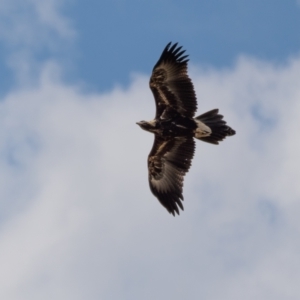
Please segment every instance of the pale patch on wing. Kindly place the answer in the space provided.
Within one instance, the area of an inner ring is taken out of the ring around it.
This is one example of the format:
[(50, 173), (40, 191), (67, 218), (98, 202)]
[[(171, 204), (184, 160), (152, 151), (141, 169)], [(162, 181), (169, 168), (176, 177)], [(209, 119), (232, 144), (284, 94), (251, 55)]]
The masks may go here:
[[(182, 156), (191, 153), (181, 153), (178, 148), (187, 142), (188, 138), (176, 137), (178, 138), (174, 138), (175, 143), (172, 149), (165, 153), (161, 159), (161, 163), (163, 167), (161, 177), (159, 180), (152, 178), (154, 184), (156, 184), (157, 188), (166, 191), (171, 190), (179, 186), (182, 188), (183, 182), (183, 178), (185, 174), (188, 170), (190, 166), (191, 157), (184, 157)], [(164, 148), (163, 146), (160, 151), (163, 152)], [(181, 160), (180, 164), (177, 163)], [(160, 155), (160, 153), (157, 154)]]
[(150, 87), (153, 93), (156, 103), (157, 109), (156, 118), (159, 118), (166, 108), (168, 107), (184, 116), (193, 117), (197, 108), (196, 97), (193, 85), (187, 74), (187, 56), (181, 56), (186, 51), (180, 51), (181, 47), (177, 47), (175, 43), (170, 49), (168, 44), (154, 68), (150, 81)]
[(152, 150), (148, 158), (149, 178), (150, 187), (152, 192), (167, 209), (170, 212), (174, 214), (175, 210), (178, 214), (179, 212), (177, 205), (183, 210), (182, 202), (183, 198), (182, 191), (184, 176), (191, 166), (191, 161), (194, 154), (195, 144), (193, 138), (182, 137), (178, 137), (167, 140), (163, 140), (160, 138), (156, 137)]
[(173, 190), (178, 188), (178, 186), (182, 187), (183, 179), (184, 174), (185, 176), (185, 172), (179, 170), (166, 159), (162, 158), (160, 162), (163, 166), (162, 172), (157, 176), (151, 176), (150, 179), (153, 185), (155, 185), (156, 189), (161, 192), (165, 193)]
[(161, 87), (164, 86), (171, 94), (172, 92), (168, 87), (166, 83), (167, 83), (167, 80), (168, 74), (166, 70), (167, 69), (160, 68), (156, 70), (154, 70), (150, 80), (150, 86), (151, 90), (152, 88), (156, 89), (157, 92), (159, 97), (159, 101), (161, 101), (166, 105), (171, 105), (171, 104), (168, 100), (167, 96), (166, 95), (162, 90)]

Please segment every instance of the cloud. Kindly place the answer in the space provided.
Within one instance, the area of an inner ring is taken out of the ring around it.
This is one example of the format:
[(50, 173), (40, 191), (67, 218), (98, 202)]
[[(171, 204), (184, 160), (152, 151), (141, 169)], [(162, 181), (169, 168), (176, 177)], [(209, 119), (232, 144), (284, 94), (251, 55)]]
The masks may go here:
[(0, 226), (0, 296), (4, 299), (157, 299), (200, 299), (299, 299), (298, 284), (300, 277), (298, 260), (299, 246), (299, 158), (300, 143), (298, 137), (299, 120), (298, 116), (300, 91), (299, 86), (300, 58), (293, 58), (285, 65), (274, 65), (241, 56), (234, 68), (225, 70), (205, 69), (194, 66), (191, 73), (199, 100), (199, 113), (218, 107), (232, 127), (237, 130), (237, 135), (226, 140), (219, 147), (198, 142), (196, 156), (184, 183), (185, 210), (179, 217), (173, 218), (150, 193), (147, 180), (146, 160), (154, 138), (137, 127), (135, 121), (154, 118), (154, 103), (148, 85), (148, 76), (135, 74), (128, 89), (118, 87), (105, 94), (84, 93), (80, 87), (68, 85), (61, 79), (61, 70), (55, 62), (49, 62), (43, 66), (37, 85), (24, 87), (11, 91), (0, 103), (0, 150), (1, 203)]
[(69, 39), (74, 37), (75, 33), (68, 19), (59, 12), (64, 1), (59, 1), (55, 0), (45, 1), (27, 0), (23, 1), (15, 0), (12, 1), (2, 0), (0, 6), (1, 23), (0, 36), (7, 43), (14, 47), (30, 47), (33, 49), (39, 49), (44, 46), (55, 48), (57, 47), (57, 39)]
[[(134, 122), (154, 117), (154, 102), (148, 86), (148, 76), (135, 74), (127, 88), (115, 87), (112, 91), (102, 94), (85, 92), (81, 85), (66, 84), (63, 80), (65, 69), (54, 54), (75, 37), (71, 22), (61, 12), (62, 1), (1, 1), (0, 5), (0, 38), (12, 50), (8, 60), (18, 79), (18, 85), (1, 98), (0, 107), (0, 298), (5, 299), (181, 299), (299, 299), (299, 205), (300, 191), (298, 183), (300, 143), (298, 137), (299, 120), (298, 116), (300, 91), (299, 85), (300, 57), (291, 58), (285, 65), (277, 65), (242, 56), (233, 68), (220, 70), (192, 66), (191, 73), (199, 100), (199, 113), (217, 107), (231, 126), (237, 130), (237, 135), (226, 140), (217, 147), (199, 142), (193, 165), (185, 180), (185, 211), (174, 219), (158, 202), (150, 192), (148, 185), (146, 160), (154, 138), (140, 129)], [(40, 61), (35, 57), (40, 50), (51, 54)]]
[[(24, 0), (26, 1), (14, 0), (11, 1), (5, 0), (0, 1), (0, 40), (3, 52), (1, 52), (4, 66), (7, 70), (5, 77), (13, 76), (12, 83), (18, 85), (27, 85), (35, 83), (40, 72), (43, 63), (55, 57), (56, 62), (66, 51), (69, 57), (71, 52), (70, 47), (76, 36), (76, 33), (72, 26), (71, 21), (61, 12), (66, 1), (51, 0), (47, 1), (41, 0)], [(59, 63), (66, 63), (66, 58)]]

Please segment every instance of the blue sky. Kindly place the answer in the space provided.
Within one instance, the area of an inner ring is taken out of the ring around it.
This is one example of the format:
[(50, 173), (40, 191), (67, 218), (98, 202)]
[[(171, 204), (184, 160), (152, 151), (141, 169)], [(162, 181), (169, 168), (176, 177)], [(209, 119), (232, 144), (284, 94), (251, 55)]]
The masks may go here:
[[(91, 1), (89, 5), (77, 2), (73, 7), (74, 15), (74, 27), (78, 28), (80, 49), (78, 63), (79, 73), (85, 75), (95, 86), (110, 87), (114, 84), (122, 82), (128, 83), (128, 74), (133, 71), (140, 72), (149, 72), (162, 48), (168, 41), (178, 41), (187, 48), (195, 64), (206, 64), (220, 67), (231, 66), (238, 55), (245, 54), (272, 61), (284, 61), (287, 56), (298, 53), (300, 46), (300, 38), (298, 32), (300, 26), (299, 9), (294, 1), (273, 0), (275, 1), (244, 0), (228, 1), (206, 1)], [(105, 76), (100, 79), (98, 74), (105, 70)]]
[[(101, 1), (26, 0), (1, 0), (0, 8), (0, 298), (17, 300), (52, 299), (149, 299), (266, 300), (299, 299), (300, 263), (299, 257), (300, 165), (299, 115), (300, 107), (300, 2), (290, 0), (270, 1)], [(189, 70), (199, 101), (199, 114), (218, 107), (228, 123), (237, 131), (237, 135), (227, 139), (218, 146), (198, 142), (191, 170), (186, 176), (184, 188), (184, 210), (179, 217), (170, 216), (150, 192), (147, 180), (146, 160), (154, 138), (139, 128), (134, 122), (153, 118), (155, 106), (148, 82), (152, 68), (168, 41), (178, 41), (190, 56)]]
[[(130, 81), (130, 73), (135, 72), (149, 73), (157, 57), (166, 43), (170, 41), (178, 41), (188, 49), (194, 64), (208, 65), (220, 68), (233, 65), (238, 55), (245, 54), (269, 61), (283, 62), (291, 55), (298, 54), (300, 46), (300, 38), (298, 32), (300, 25), (300, 9), (295, 0), (283, 0), (263, 1), (256, 0), (204, 1), (92, 1), (87, 3), (80, 1), (59, 1), (55, 2), (61, 13), (67, 19), (77, 36), (67, 40), (58, 39), (54, 47), (47, 47), (43, 45), (35, 45), (34, 50), (35, 59), (42, 61), (51, 57), (59, 58), (68, 66), (65, 71), (66, 78), (72, 81), (82, 80), (91, 88), (95, 90), (107, 90), (118, 84), (128, 85)], [(5, 60), (1, 60), (3, 78), (1, 86), (4, 90), (14, 82), (14, 75), (9, 69)], [(17, 47), (21, 48), (24, 42), (16, 42), (12, 44), (2, 43), (0, 52), (2, 57), (6, 57)], [(30, 12), (30, 4), (17, 4), (13, 10), (16, 17), (25, 11)], [(5, 16), (6, 26), (12, 22)], [(52, 35), (58, 38), (58, 33), (52, 32)], [(35, 13), (31, 12), (33, 18)]]

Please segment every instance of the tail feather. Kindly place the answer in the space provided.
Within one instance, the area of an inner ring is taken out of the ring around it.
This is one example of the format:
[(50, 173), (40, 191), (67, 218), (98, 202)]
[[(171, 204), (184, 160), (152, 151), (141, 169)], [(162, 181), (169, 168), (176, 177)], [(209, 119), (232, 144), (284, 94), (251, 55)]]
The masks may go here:
[(235, 134), (236, 132), (232, 128), (227, 125), (226, 126), (226, 121), (223, 120), (223, 116), (217, 113), (220, 111), (218, 109), (214, 109), (214, 110), (209, 111), (195, 118), (195, 119), (200, 121), (202, 122), (211, 129), (212, 133), (208, 136), (202, 137), (198, 139), (202, 140), (202, 141), (214, 144), (220, 144), (218, 143), (227, 137), (225, 136), (231, 136)]

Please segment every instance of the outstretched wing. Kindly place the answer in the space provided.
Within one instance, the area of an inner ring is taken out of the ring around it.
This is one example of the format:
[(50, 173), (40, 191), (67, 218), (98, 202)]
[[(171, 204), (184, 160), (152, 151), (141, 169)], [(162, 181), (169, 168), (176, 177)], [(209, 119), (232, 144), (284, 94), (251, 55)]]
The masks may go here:
[(163, 139), (158, 136), (155, 136), (154, 145), (148, 157), (149, 183), (152, 192), (166, 209), (175, 216), (175, 212), (179, 215), (179, 206), (183, 211), (183, 206), (181, 202), (183, 198), (182, 192), (184, 176), (190, 168), (195, 149), (195, 143), (192, 137), (177, 137), (166, 140)]
[(185, 50), (181, 50), (182, 47), (177, 47), (177, 43), (171, 46), (170, 42), (165, 48), (160, 58), (154, 67), (150, 81), (150, 87), (153, 93), (156, 103), (156, 118), (168, 118), (168, 114), (173, 115), (178, 113), (184, 116), (192, 118), (194, 115), (197, 108), (196, 96), (193, 85), (187, 74), (187, 69), (188, 55), (183, 56)]

